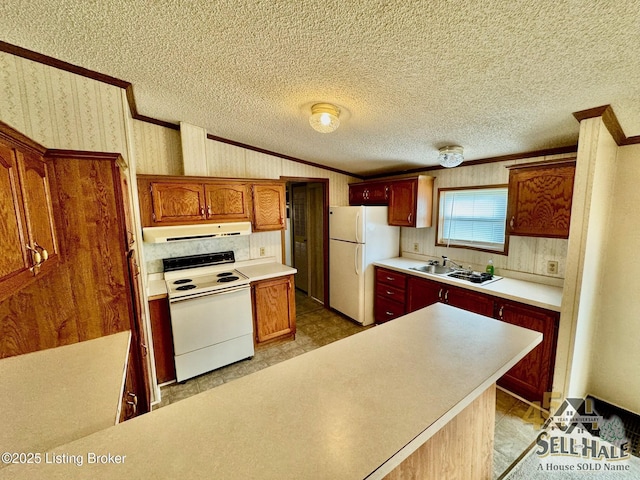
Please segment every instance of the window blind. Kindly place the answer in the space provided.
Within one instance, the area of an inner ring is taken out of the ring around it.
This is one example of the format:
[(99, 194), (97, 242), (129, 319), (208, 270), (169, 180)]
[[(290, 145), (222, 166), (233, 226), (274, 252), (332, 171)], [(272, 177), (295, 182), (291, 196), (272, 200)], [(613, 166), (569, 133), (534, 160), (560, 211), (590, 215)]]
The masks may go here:
[(485, 188), (481, 189), (449, 190), (441, 192), (440, 202), (439, 229), (439, 243), (475, 246), (480, 248), (501, 249), (505, 241), (505, 228), (507, 204), (507, 188)]

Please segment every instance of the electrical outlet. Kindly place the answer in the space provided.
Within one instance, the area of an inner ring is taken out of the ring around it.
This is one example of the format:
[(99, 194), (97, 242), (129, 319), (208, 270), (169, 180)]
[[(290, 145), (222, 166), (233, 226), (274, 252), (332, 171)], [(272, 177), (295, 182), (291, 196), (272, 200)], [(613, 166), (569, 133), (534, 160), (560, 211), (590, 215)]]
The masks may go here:
[(259, 251), (260, 257), (265, 256), (265, 247), (260, 247)]
[(551, 260), (547, 262), (547, 274), (554, 275), (558, 273), (558, 261), (553, 261)]
[(415, 252), (419, 252), (419, 243), (414, 243), (413, 246), (413, 251)]

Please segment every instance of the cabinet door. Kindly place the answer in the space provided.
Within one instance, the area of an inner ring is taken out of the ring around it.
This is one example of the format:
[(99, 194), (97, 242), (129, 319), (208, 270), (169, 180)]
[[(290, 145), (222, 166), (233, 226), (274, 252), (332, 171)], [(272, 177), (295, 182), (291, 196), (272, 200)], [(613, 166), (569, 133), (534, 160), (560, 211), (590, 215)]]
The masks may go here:
[(22, 192), (31, 246), (40, 251), (43, 257), (53, 258), (57, 252), (51, 195), (50, 193), (47, 166), (40, 156), (30, 153), (18, 154)]
[(389, 190), (390, 188), (388, 183), (371, 183), (369, 188), (369, 192), (368, 205), (388, 205), (389, 201)]
[(360, 183), (356, 184), (349, 184), (349, 205), (354, 206), (365, 205), (369, 194), (369, 189), (367, 183)]
[(407, 283), (407, 291), (406, 295), (407, 299), (407, 314), (438, 302), (443, 298), (446, 285), (436, 282), (421, 278), (410, 276)]
[(252, 188), (254, 213), (253, 218), (253, 231), (283, 230), (285, 221), (285, 193), (284, 184), (280, 183), (275, 183), (271, 184), (266, 183), (262, 184), (254, 184)]
[(133, 313), (131, 321), (132, 340), (131, 345), (132, 354), (136, 357), (136, 369), (137, 387), (136, 394), (138, 398), (138, 403), (137, 407), (138, 413), (145, 413), (149, 410), (150, 402), (149, 372), (148, 361), (148, 346), (145, 332), (143, 324), (143, 314), (141, 300), (142, 288), (142, 282), (140, 274), (140, 270), (137, 263), (135, 250), (130, 250), (128, 254), (128, 264)]
[(496, 314), (497, 318), (511, 324), (519, 326), (543, 333), (544, 337), (542, 342), (499, 380), (498, 384), (519, 395), (531, 401), (542, 401), (545, 392), (551, 391), (552, 385), (552, 374), (554, 366), (557, 336), (558, 316), (557, 312), (550, 311), (516, 303), (503, 301), (496, 301)]
[(447, 287), (444, 296), (444, 301), (449, 305), (482, 315), (493, 317), (494, 303), (493, 298), (484, 294), (456, 287)]
[(413, 180), (393, 182), (390, 187), (389, 207), (388, 216), (388, 221), (389, 225), (414, 227), (416, 226), (416, 212), (417, 182)]
[(250, 193), (249, 186), (245, 183), (229, 183), (209, 183), (205, 184), (205, 193), (207, 208), (207, 219), (220, 222), (229, 221), (250, 221), (249, 198)]
[(128, 358), (124, 389), (122, 395), (120, 416), (119, 421), (122, 422), (135, 417), (143, 412), (140, 409), (139, 386), (137, 367), (137, 360), (132, 348), (130, 349)]
[(575, 163), (514, 169), (510, 170), (509, 183), (508, 218), (508, 234), (513, 235), (534, 236), (554, 238), (568, 238), (569, 230), (575, 167)]
[(158, 384), (165, 383), (176, 379), (176, 375), (174, 359), (174, 350), (172, 337), (171, 322), (168, 299), (165, 297), (149, 301), (149, 310), (153, 344), (156, 375)]
[(204, 185), (200, 184), (194, 184), (174, 182), (152, 182), (150, 186), (151, 192), (153, 216), (154, 223), (191, 223), (195, 221), (207, 219), (206, 218)]
[(295, 321), (295, 302), (292, 275), (271, 280), (258, 281), (252, 285), (254, 309), (255, 334), (256, 344), (279, 338), (295, 335), (296, 328)]
[(31, 265), (32, 260), (25, 247), (28, 240), (22, 209), (22, 198), (19, 186), (19, 181), (15, 151), (7, 145), (0, 143), (0, 250), (3, 254), (0, 258), (0, 288), (10, 287), (4, 283), (10, 278), (23, 272), (27, 272)]

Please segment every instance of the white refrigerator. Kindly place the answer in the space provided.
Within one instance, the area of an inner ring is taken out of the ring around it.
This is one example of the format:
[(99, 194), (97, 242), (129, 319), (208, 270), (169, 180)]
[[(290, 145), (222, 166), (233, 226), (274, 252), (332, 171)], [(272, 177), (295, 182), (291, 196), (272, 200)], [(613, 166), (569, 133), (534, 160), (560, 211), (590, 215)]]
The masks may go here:
[(399, 245), (400, 227), (387, 225), (387, 206), (340, 206), (329, 208), (330, 262), (329, 295), (331, 307), (363, 325), (374, 324), (374, 267), (371, 262), (388, 258), (397, 257), (399, 253)]

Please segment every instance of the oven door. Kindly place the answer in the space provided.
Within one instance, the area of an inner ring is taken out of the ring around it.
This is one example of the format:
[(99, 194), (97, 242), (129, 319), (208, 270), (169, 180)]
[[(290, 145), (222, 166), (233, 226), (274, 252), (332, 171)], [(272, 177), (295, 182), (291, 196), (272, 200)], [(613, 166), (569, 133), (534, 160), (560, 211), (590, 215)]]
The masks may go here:
[(253, 326), (250, 287), (246, 285), (215, 292), (202, 296), (170, 300), (170, 309), (175, 355), (178, 356), (246, 335), (253, 337)]

